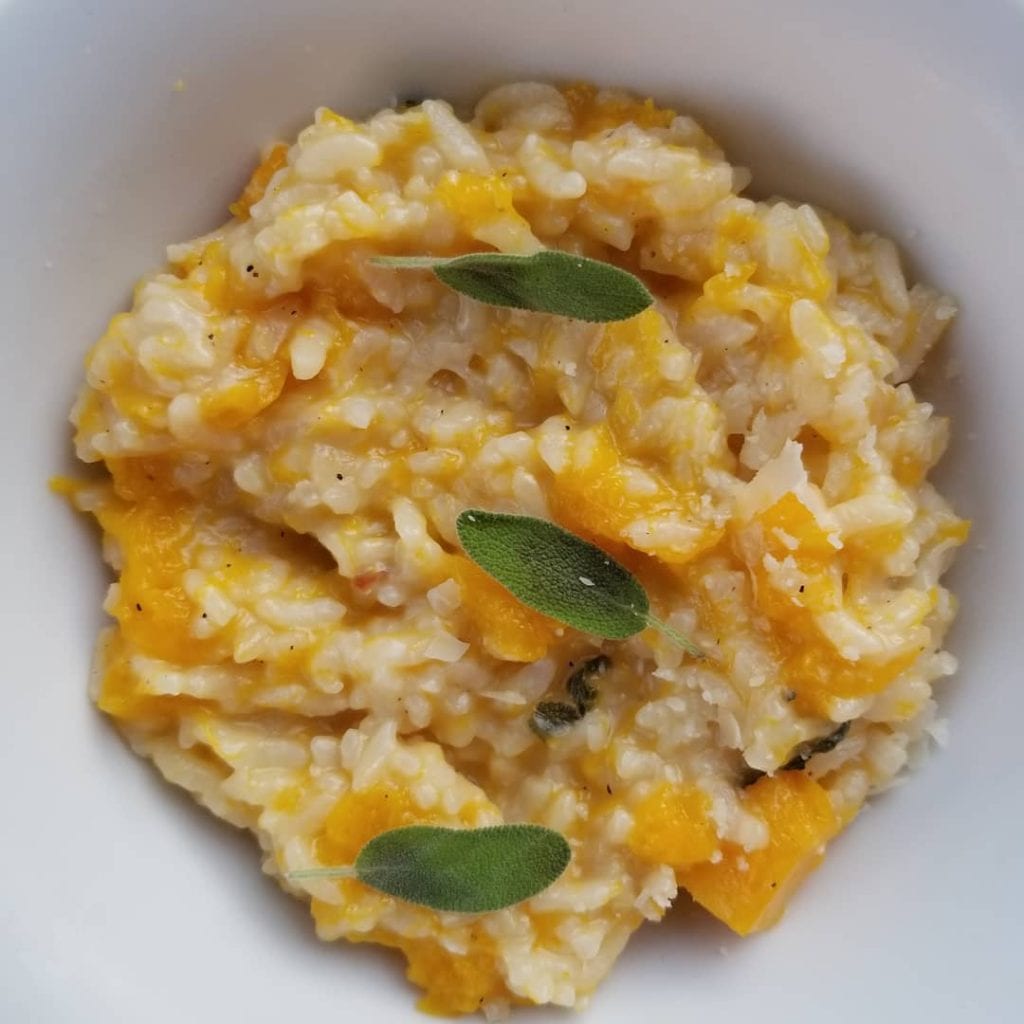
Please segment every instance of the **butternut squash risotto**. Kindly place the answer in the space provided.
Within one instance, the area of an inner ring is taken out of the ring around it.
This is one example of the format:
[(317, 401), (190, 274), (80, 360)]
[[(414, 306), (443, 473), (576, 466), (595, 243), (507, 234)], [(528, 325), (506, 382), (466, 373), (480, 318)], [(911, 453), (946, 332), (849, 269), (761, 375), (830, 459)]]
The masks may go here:
[[(294, 143), (272, 145), (219, 230), (168, 249), (168, 266), (138, 282), (131, 311), (117, 315), (87, 358), (87, 381), (72, 412), (78, 457), (109, 472), (66, 487), (103, 530), (103, 553), (116, 575), (103, 606), (115, 622), (99, 638), (91, 692), (136, 750), (216, 815), (258, 837), (266, 871), (310, 905), (319, 936), (398, 948), (428, 1011), (503, 1016), (513, 1004), (583, 1005), (641, 922), (659, 920), (682, 890), (740, 935), (771, 926), (828, 844), (938, 729), (932, 685), (956, 667), (941, 645), (956, 604), (939, 579), (969, 529), (926, 479), (947, 443), (948, 423), (915, 397), (909, 380), (956, 311), (949, 298), (905, 281), (894, 245), (807, 205), (744, 198), (748, 178), (690, 118), (618, 92), (523, 82), (490, 91), (467, 123), (433, 99), (356, 122), (323, 107)], [(294, 871), (349, 862), (378, 833), (410, 822), (470, 828), (505, 822), (535, 822), (564, 835), (573, 850), (569, 869), (539, 896), (491, 914), (454, 914), (402, 902), (352, 878), (288, 877)], [(584, 635), (523, 605), (461, 552), (454, 521), (467, 506), (551, 519), (605, 549), (641, 579), (657, 616), (708, 652), (697, 660), (651, 628), (619, 643)], [(374, 265), (373, 256), (536, 251), (554, 247), (619, 265), (642, 279), (656, 299), (645, 313), (607, 325), (484, 305), (448, 289), (429, 272)], [(603, 655), (594, 706), (555, 736), (529, 728), (537, 703), (562, 697), (572, 672)]]

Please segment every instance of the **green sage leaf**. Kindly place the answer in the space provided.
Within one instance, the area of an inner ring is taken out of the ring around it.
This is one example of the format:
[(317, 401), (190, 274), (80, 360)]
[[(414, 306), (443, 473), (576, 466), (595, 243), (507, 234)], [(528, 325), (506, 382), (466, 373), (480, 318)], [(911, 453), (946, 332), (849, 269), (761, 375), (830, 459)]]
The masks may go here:
[(566, 689), (578, 709), (580, 716), (584, 715), (596, 705), (598, 692), (592, 681), (605, 673), (611, 664), (611, 660), (605, 655), (599, 655), (591, 659), (570, 675), (566, 683)]
[(609, 639), (625, 639), (650, 626), (658, 629), (689, 652), (700, 657), (704, 653), (692, 641), (650, 615), (648, 597), (642, 586), (627, 569), (598, 547), (551, 522), (531, 517), (467, 509), (457, 519), (458, 538), (468, 556), (524, 604), (578, 630)]
[(371, 259), (371, 263), (396, 268), (429, 269), (450, 288), (486, 304), (555, 314), (583, 321), (605, 322), (629, 319), (650, 306), (654, 297), (637, 277), (609, 263), (557, 250), (542, 250), (529, 256), (494, 252), (472, 253), (452, 258), (380, 256)]
[(469, 557), (526, 605), (557, 620), (592, 635), (613, 639), (625, 639), (646, 627), (649, 608), (648, 596), (635, 578), (626, 569), (599, 548), (551, 522), (531, 517), (469, 509), (462, 512), (457, 519), (458, 538)]
[[(851, 723), (848, 721), (841, 724), (833, 731), (822, 737), (799, 744), (785, 763), (777, 771), (799, 771), (804, 769), (813, 757), (817, 754), (830, 752), (840, 744), (849, 732)], [(764, 771), (746, 766), (738, 783), (742, 788), (746, 788), (766, 775)]]
[(561, 702), (543, 701), (537, 704), (531, 716), (530, 727), (536, 734), (544, 738), (561, 735), (568, 731), (582, 717), (582, 713), (576, 705)]
[(597, 705), (598, 692), (591, 680), (600, 677), (611, 666), (611, 659), (602, 654), (590, 659), (567, 678), (565, 688), (572, 702), (542, 701), (536, 705), (529, 723), (531, 729), (543, 739), (563, 735)]
[(849, 732), (851, 722), (847, 721), (828, 734), (815, 740), (807, 741), (799, 745), (793, 752), (790, 758), (779, 770), (783, 771), (792, 770), (803, 770), (814, 755), (829, 752), (839, 745)]
[(563, 835), (541, 826), (530, 824), (507, 824), (473, 829), (461, 829), (416, 825), (398, 828), (380, 834), (363, 846), (355, 862), (355, 874), (364, 884), (402, 900), (443, 912), (482, 913), (498, 910), (526, 900), (547, 888), (565, 871), (572, 853)]

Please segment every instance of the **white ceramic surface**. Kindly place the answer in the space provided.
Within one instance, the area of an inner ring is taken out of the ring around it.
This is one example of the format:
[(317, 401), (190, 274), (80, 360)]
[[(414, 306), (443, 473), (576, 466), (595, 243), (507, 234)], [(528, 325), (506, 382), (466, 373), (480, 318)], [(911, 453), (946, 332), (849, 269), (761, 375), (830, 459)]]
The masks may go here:
[[(135, 274), (161, 259), (162, 246), (218, 224), (263, 141), (304, 124), (319, 103), (362, 113), (407, 93), (471, 98), (491, 83), (523, 76), (587, 77), (648, 91), (704, 120), (735, 160), (753, 167), (755, 193), (783, 192), (829, 205), (861, 226), (883, 228), (905, 245), (914, 270), (959, 296), (964, 310), (937, 366), (955, 354), (963, 374), (934, 393), (957, 427), (943, 477), (977, 528), (953, 577), (964, 608), (951, 642), (963, 668), (942, 699), (952, 722), (952, 743), (904, 787), (876, 802), (842, 839), (776, 930), (743, 943), (690, 908), (636, 938), (583, 1019), (600, 1024), (641, 1012), (647, 1024), (681, 1020), (832, 1021), (1018, 1021), (1020, 922), (1024, 908), (1024, 823), (1020, 762), (1024, 709), (1020, 622), (1024, 605), (1024, 349), (1019, 312), (1024, 293), (1024, 8), (1011, 0), (862, 0), (847, 4), (808, 0), (549, 0), (545, 3), (441, 0), (93, 0), (0, 0), (0, 190), (5, 212), (0, 253), (2, 507), (3, 739), (0, 745), (0, 1020), (7, 1022), (196, 1022), (417, 1019), (396, 959), (364, 948), (318, 945), (305, 910), (260, 876), (254, 844), (208, 818), (136, 760), (86, 702), (85, 679), (104, 581), (93, 534), (45, 489), (46, 477), (68, 465), (67, 414), (87, 347), (126, 299)], [(541, 1010), (521, 1017), (536, 1023), (576, 1018)]]

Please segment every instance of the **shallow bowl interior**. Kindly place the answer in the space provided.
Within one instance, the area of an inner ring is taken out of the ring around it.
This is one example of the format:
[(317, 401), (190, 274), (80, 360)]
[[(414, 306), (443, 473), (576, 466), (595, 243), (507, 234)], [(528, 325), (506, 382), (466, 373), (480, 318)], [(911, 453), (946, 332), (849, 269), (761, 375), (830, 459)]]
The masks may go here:
[[(637, 937), (586, 1015), (595, 1024), (641, 1009), (650, 1022), (755, 1012), (760, 1024), (816, 1019), (1010, 1020), (1017, 1014), (1012, 999), (1024, 881), (1017, 751), (1024, 706), (1017, 623), (1024, 600), (1021, 289), (1024, 284), (1024, 10), (1011, 0), (948, 3), (695, 0), (432, 1), (188, 0), (68, 5), (51, 0), (0, 1), (0, 77), (6, 150), (0, 172), (6, 219), (0, 266), (5, 328), (0, 429), (7, 494), (2, 509), (6, 729), (0, 753), (6, 813), (0, 849), (0, 1019), (49, 1022), (320, 1019), (364, 1012), (386, 1021), (416, 1018), (396, 960), (364, 948), (317, 945), (305, 910), (260, 876), (254, 843), (209, 820), (129, 752), (86, 702), (85, 682), (104, 581), (92, 532), (46, 490), (46, 477), (69, 467), (66, 417), (87, 347), (125, 301), (137, 273), (162, 260), (162, 246), (219, 224), (263, 142), (301, 127), (319, 104), (364, 114), (398, 96), (431, 94), (465, 101), (504, 79), (537, 77), (628, 85), (697, 116), (754, 175), (753, 192), (808, 199), (897, 238), (913, 273), (956, 294), (963, 313), (932, 365), (927, 391), (956, 424), (942, 482), (977, 525), (952, 579), (964, 607), (951, 641), (963, 668), (941, 697), (952, 724), (951, 744), (903, 787), (877, 801), (839, 842), (775, 931), (743, 943), (689, 907)], [(535, 1011), (524, 1020), (563, 1020), (557, 1011)]]

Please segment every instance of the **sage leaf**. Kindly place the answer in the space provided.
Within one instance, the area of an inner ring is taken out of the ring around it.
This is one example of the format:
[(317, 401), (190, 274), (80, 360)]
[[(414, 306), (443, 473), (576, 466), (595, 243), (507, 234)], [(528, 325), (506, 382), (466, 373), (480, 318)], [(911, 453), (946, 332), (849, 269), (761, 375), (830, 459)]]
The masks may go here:
[(590, 659), (568, 677), (566, 681), (566, 690), (573, 703), (554, 701), (542, 701), (537, 704), (531, 716), (530, 727), (539, 737), (548, 738), (564, 734), (597, 705), (598, 692), (590, 680), (603, 674), (611, 664), (610, 658), (602, 654)]
[[(836, 729), (822, 737), (804, 742), (797, 746), (788, 760), (779, 767), (778, 771), (799, 771), (804, 769), (813, 757), (817, 754), (830, 752), (840, 744), (849, 732), (851, 723), (847, 721), (839, 725)], [(748, 767), (741, 773), (739, 784), (741, 788), (746, 788), (766, 775), (766, 772)]]
[(700, 657), (700, 648), (671, 628), (650, 616), (648, 596), (633, 574), (599, 548), (551, 522), (532, 517), (468, 509), (459, 514), (456, 525), (458, 537), (467, 555), (524, 604), (558, 621), (592, 635), (610, 639), (625, 639), (652, 625), (688, 651)]
[(565, 871), (572, 853), (563, 835), (541, 826), (530, 824), (507, 824), (473, 829), (459, 829), (419, 825), (406, 826), (381, 833), (364, 845), (355, 861), (355, 876), (367, 886), (402, 900), (441, 911), (467, 913), (492, 912), (526, 900), (547, 888)]
[(605, 673), (612, 663), (606, 655), (599, 655), (591, 659), (569, 676), (566, 685), (566, 689), (576, 706), (581, 717), (594, 708), (597, 702), (598, 692), (591, 680), (599, 677)]
[(666, 623), (660, 621), (649, 615), (647, 624), (658, 630), (671, 641), (695, 657), (703, 658), (707, 655), (699, 646), (678, 630)]
[(531, 716), (530, 727), (536, 734), (544, 738), (561, 735), (568, 731), (582, 716), (580, 709), (575, 705), (561, 702), (543, 701), (537, 704)]
[(493, 252), (472, 253), (451, 258), (386, 256), (372, 257), (371, 263), (394, 268), (429, 269), (448, 287), (486, 304), (555, 314), (582, 321), (603, 322), (627, 320), (652, 305), (653, 296), (637, 277), (611, 264), (558, 250), (547, 249), (526, 256)]
[(829, 752), (839, 745), (849, 732), (851, 722), (847, 721), (828, 734), (815, 740), (806, 741), (798, 746), (790, 758), (779, 770), (785, 771), (790, 770), (802, 770), (815, 754)]
[(458, 537), (468, 556), (526, 605), (557, 620), (592, 635), (613, 639), (625, 639), (646, 627), (649, 608), (648, 596), (633, 575), (601, 549), (551, 522), (531, 517), (469, 509), (457, 516)]

